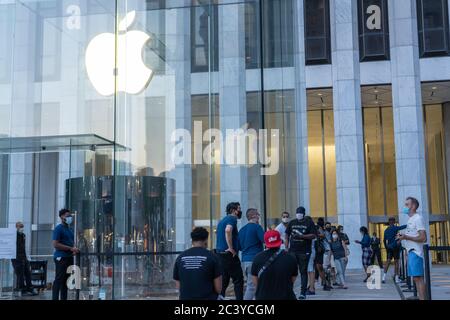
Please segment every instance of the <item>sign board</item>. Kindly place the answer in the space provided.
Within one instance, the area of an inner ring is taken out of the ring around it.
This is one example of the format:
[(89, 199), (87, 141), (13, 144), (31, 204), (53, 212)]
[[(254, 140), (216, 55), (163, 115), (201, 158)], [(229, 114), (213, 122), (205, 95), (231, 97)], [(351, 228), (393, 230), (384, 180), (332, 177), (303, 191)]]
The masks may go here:
[(16, 250), (17, 232), (16, 228), (0, 228), (0, 259), (15, 259), (16, 257)]

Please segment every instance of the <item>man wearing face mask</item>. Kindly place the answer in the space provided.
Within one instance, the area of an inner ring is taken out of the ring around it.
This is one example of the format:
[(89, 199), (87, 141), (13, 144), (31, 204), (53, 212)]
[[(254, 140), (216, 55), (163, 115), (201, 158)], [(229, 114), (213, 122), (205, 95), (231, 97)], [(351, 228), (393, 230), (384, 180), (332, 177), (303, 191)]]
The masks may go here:
[(217, 256), (207, 250), (209, 233), (205, 228), (197, 227), (191, 233), (192, 247), (179, 255), (174, 265), (173, 278), (179, 291), (179, 300), (217, 300), (222, 288), (222, 270)]
[(241, 219), (242, 215), (241, 207), (239, 202), (232, 202), (227, 205), (226, 210), (227, 215), (220, 221), (217, 227), (217, 232), (216, 253), (219, 255), (222, 266), (223, 273), (222, 274), (222, 290), (221, 295), (224, 297), (231, 278), (233, 282), (236, 300), (243, 300), (243, 285), (244, 279), (240, 260), (238, 255), (239, 247), (237, 224), (238, 219)]
[(299, 207), (296, 211), (296, 218), (289, 222), (286, 231), (286, 236), (285, 243), (290, 252), (296, 259), (300, 274), (301, 274), (301, 291), (298, 300), (306, 300), (306, 295), (308, 280), (308, 275), (307, 271), (312, 245), (312, 240), (316, 238), (316, 229), (312, 219), (305, 219), (306, 211), (304, 207)]
[(280, 233), (283, 244), (282, 243), (281, 249), (285, 249), (285, 240), (286, 234), (285, 234), (287, 226), (288, 226), (290, 214), (288, 212), (284, 212), (283, 211), (281, 220), (282, 222), (274, 229), (276, 230)]
[(408, 271), (408, 276), (413, 277), (413, 281), (415, 282), (420, 300), (424, 300), (426, 292), (424, 281), (424, 269), (423, 246), (427, 241), (426, 228), (422, 216), (417, 213), (417, 209), (419, 208), (419, 201), (412, 197), (408, 197), (405, 202), (404, 208), (402, 209), (402, 213), (409, 216), (405, 234), (398, 234), (397, 240), (403, 241), (405, 247), (408, 253), (407, 267)]
[(30, 264), (27, 258), (26, 251), (26, 239), (24, 231), (24, 224), (20, 221), (16, 223), (17, 234), (16, 249), (16, 259), (11, 260), (17, 279), (17, 289), (21, 291), (22, 296), (37, 295), (33, 288), (31, 280), (31, 275)]
[(53, 246), (55, 249), (54, 253), (55, 271), (55, 278), (52, 289), (52, 300), (67, 300), (67, 280), (71, 274), (67, 274), (67, 270), (73, 263), (73, 255), (79, 254), (79, 249), (74, 246), (74, 232), (70, 227), (73, 222), (73, 217), (69, 209), (63, 209), (59, 211), (59, 216), (62, 222), (53, 230)]

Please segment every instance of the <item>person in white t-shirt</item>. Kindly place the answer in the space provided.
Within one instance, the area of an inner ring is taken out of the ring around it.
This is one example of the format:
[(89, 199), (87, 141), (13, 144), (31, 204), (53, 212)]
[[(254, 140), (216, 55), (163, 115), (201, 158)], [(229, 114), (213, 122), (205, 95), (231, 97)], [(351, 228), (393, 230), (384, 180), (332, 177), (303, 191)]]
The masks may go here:
[(405, 247), (408, 253), (407, 267), (408, 271), (408, 276), (412, 276), (416, 286), (420, 301), (425, 299), (424, 269), (423, 246), (427, 241), (426, 228), (422, 216), (416, 212), (419, 207), (419, 203), (418, 200), (412, 197), (408, 197), (405, 202), (405, 206), (402, 210), (403, 214), (408, 214), (409, 218), (407, 223), (407, 227), (405, 232), (397, 236), (397, 239), (402, 241), (403, 246)]
[(282, 241), (281, 249), (286, 249), (284, 243), (286, 235), (286, 233), (285, 235), (286, 229), (290, 220), (289, 218), (290, 216), (289, 212), (283, 212), (282, 215), (282, 222), (274, 229), (280, 233)]

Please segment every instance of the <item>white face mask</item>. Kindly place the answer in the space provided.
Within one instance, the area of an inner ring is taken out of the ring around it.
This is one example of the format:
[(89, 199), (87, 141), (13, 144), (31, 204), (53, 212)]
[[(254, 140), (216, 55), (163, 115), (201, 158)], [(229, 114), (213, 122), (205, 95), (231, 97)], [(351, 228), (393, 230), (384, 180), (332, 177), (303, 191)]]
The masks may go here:
[(24, 228), (19, 228), (18, 231), (20, 233), (24, 233)]
[(334, 234), (333, 233), (332, 238), (336, 240), (337, 238), (338, 240), (338, 235)]
[(284, 223), (288, 223), (289, 222), (289, 218), (282, 218), (282, 222)]
[(298, 213), (297, 212), (296, 217), (298, 220), (302, 220), (304, 218), (304, 214), (300, 213)]

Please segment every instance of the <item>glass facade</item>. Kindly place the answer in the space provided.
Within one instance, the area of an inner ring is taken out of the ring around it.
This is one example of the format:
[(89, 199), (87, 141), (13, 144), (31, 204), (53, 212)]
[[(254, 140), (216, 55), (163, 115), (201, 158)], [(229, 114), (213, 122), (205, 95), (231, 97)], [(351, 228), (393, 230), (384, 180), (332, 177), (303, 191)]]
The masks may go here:
[[(78, 262), (82, 277), (80, 300), (105, 293), (105, 299), (122, 299), (171, 297), (177, 292), (171, 277), (173, 263), (179, 252), (189, 247), (191, 227), (202, 226), (210, 231), (209, 248), (215, 247), (217, 225), (228, 201), (241, 201), (244, 209), (255, 207), (261, 212), (263, 228), (271, 228), (279, 223), (283, 210), (293, 214), (302, 201), (302, 188), (307, 189), (310, 213), (314, 218), (323, 217), (334, 223), (338, 223), (338, 206), (335, 131), (341, 124), (335, 122), (333, 94), (330, 84), (308, 88), (306, 107), (303, 101), (306, 86), (321, 79), (309, 69), (311, 64), (331, 64), (330, 1), (304, 1), (305, 55), (297, 49), (297, 0), (251, 0), (247, 1), (193, 0), (180, 1), (90, 0), (68, 2), (56, 0), (0, 1), (0, 182), (0, 227), (13, 227), (16, 221), (24, 221), (31, 258), (47, 260), (49, 264), (48, 280), (54, 277), (51, 240), (53, 228), (59, 223), (58, 210), (66, 206), (74, 211), (76, 241), (82, 252)], [(390, 84), (362, 89), (362, 98), (368, 218), (381, 231), (383, 219), (398, 212), (393, 115)], [(428, 185), (435, 243), (445, 243), (448, 233), (448, 191), (445, 132), (450, 127), (443, 117), (448, 90), (441, 89), (442, 101), (424, 104)], [(388, 59), (388, 38), (386, 1), (360, 1), (360, 6), (381, 6), (381, 31), (376, 28), (360, 32), (364, 60), (374, 57)], [(258, 148), (257, 159), (240, 165), (226, 162), (228, 131), (243, 129), (258, 135), (245, 138), (243, 145)], [(276, 172), (266, 175), (260, 173), (276, 164)], [(305, 159), (305, 168), (299, 167), (300, 156)], [(274, 162), (261, 162), (269, 154)], [(308, 182), (302, 180), (304, 171), (308, 173)], [(366, 9), (364, 16), (367, 22), (371, 15)], [(10, 266), (2, 272), (12, 275)]]

